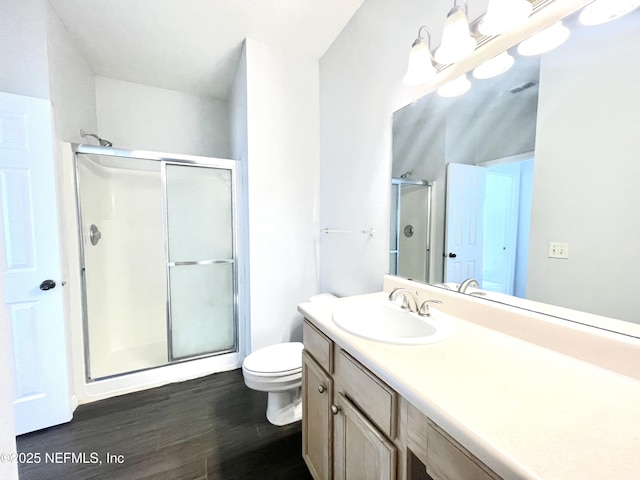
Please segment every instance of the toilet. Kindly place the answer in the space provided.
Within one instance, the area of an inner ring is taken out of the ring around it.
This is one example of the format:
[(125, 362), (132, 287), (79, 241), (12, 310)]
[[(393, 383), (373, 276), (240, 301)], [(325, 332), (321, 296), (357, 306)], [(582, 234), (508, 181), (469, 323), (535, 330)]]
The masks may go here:
[[(242, 368), (245, 384), (251, 389), (268, 393), (267, 408), (266, 416), (270, 423), (279, 426), (286, 425), (301, 420), (302, 416), (302, 352), (305, 346), (300, 342), (287, 342), (264, 347), (253, 352), (244, 359)], [(323, 293), (312, 296), (308, 301), (312, 302), (332, 302), (339, 298), (329, 293)]]
[(288, 342), (264, 347), (253, 352), (244, 359), (242, 368), (245, 385), (254, 390), (268, 392), (267, 409), (266, 415), (269, 422), (278, 426), (286, 425), (300, 420), (302, 416), (301, 389), (302, 379), (302, 356), (303, 344), (299, 342)]

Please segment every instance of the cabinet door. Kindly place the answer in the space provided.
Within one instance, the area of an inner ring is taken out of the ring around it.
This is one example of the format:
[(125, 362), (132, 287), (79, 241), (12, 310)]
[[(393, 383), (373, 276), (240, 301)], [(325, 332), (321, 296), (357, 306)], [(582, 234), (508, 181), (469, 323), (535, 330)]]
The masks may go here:
[(381, 433), (377, 429), (343, 394), (337, 394), (336, 403), (333, 407), (335, 422), (334, 452), (335, 456), (335, 480), (396, 480), (396, 447)]
[(333, 433), (331, 409), (331, 400), (333, 396), (333, 381), (305, 350), (303, 353), (302, 363), (303, 389), (302, 444), (303, 458), (315, 480), (328, 480), (332, 478), (332, 445), (331, 441)]
[(428, 425), (427, 442), (427, 473), (435, 480), (497, 480), (500, 478), (478, 459), (474, 456), (437, 426), (429, 421)]

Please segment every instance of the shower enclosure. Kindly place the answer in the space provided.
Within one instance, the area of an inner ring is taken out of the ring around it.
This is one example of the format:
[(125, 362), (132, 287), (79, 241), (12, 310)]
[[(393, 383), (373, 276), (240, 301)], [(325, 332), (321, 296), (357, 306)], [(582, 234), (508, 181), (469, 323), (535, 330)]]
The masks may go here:
[(424, 282), (429, 282), (430, 260), (431, 251), (430, 242), (431, 209), (431, 187), (427, 181), (404, 178), (392, 178), (390, 233), (390, 261), (389, 270), (392, 274)]
[(77, 199), (80, 233), (85, 367), (87, 380), (92, 381), (206, 356), (230, 354), (238, 351), (238, 283), (236, 199), (236, 162), (231, 160), (121, 150), (103, 147), (76, 145), (74, 149)]

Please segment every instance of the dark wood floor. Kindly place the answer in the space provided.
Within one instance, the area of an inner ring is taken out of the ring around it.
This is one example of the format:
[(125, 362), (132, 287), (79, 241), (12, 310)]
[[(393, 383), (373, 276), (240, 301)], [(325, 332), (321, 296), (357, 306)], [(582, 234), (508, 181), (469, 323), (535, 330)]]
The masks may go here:
[[(298, 480), (311, 478), (301, 457), (301, 422), (282, 427), (275, 427), (266, 421), (266, 393), (250, 390), (244, 384), (240, 369), (80, 406), (72, 422), (17, 437), (18, 451), (33, 455), (40, 453), (40, 464), (20, 464), (20, 480), (134, 479), (175, 480), (209, 479), (234, 480), (260, 479)], [(107, 454), (114, 455), (113, 463), (107, 463)]]

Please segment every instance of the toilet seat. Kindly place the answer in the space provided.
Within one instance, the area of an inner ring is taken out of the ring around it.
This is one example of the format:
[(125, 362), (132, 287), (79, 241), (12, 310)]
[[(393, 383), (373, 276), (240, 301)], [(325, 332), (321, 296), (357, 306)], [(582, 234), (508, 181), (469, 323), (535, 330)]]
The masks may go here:
[(301, 342), (290, 342), (264, 347), (253, 352), (244, 359), (242, 369), (247, 373), (254, 376), (263, 377), (281, 377), (301, 373), (302, 365), (301, 353), (304, 347)]

